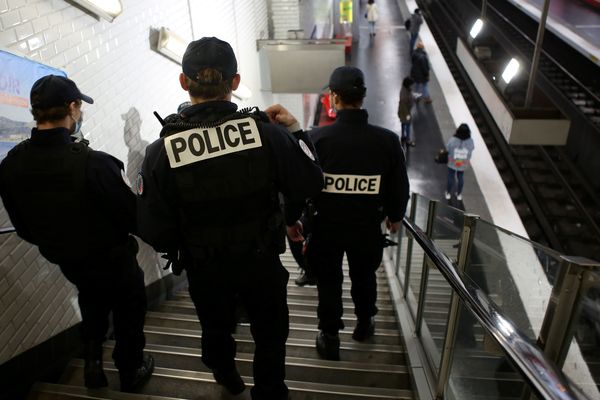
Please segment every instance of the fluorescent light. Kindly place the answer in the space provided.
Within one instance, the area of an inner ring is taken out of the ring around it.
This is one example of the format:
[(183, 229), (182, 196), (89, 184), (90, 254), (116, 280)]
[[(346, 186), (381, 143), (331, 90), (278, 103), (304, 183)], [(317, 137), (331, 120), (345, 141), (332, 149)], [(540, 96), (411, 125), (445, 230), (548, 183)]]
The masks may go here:
[(474, 39), (476, 38), (476, 37), (480, 32), (483, 26), (483, 22), (481, 19), (477, 19), (473, 25), (471, 30), (470, 33), (470, 37)]
[(505, 83), (509, 85), (510, 82), (518, 72), (519, 70), (519, 62), (515, 59), (513, 57), (507, 65), (503, 73), (502, 72), (502, 77)]
[(236, 90), (232, 92), (233, 96), (234, 96), (240, 100), (246, 100), (252, 97), (252, 92), (250, 88), (249, 88), (245, 85), (241, 83), (240, 83), (237, 90)]
[(171, 31), (167, 28), (161, 26), (159, 33), (159, 37), (157, 45), (157, 51), (161, 53), (176, 62), (180, 64), (182, 63), (182, 58), (184, 54), (187, 47), (187, 42), (179, 36)]
[(111, 22), (119, 15), (123, 12), (122, 5), (120, 0), (70, 0), (79, 5), (100, 17), (101, 17)]

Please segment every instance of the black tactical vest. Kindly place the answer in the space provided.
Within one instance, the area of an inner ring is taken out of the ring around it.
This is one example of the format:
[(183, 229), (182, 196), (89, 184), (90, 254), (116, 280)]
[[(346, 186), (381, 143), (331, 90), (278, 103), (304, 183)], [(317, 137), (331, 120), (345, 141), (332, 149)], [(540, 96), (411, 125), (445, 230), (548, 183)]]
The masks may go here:
[(82, 259), (86, 252), (85, 246), (77, 246), (73, 243), (87, 243), (90, 239), (87, 234), (85, 214), (85, 184), (88, 147), (81, 143), (74, 143), (49, 147), (40, 147), (33, 145), (29, 139), (21, 143), (11, 150), (5, 159), (8, 183), (8, 192), (12, 198), (24, 225), (28, 230), (34, 244), (38, 245), (42, 254), (52, 262), (57, 263)]
[(209, 122), (204, 114), (201, 122), (193, 118), (176, 121), (166, 124), (161, 135), (167, 137), (179, 132), (195, 128), (203, 128), (219, 126), (226, 122), (252, 117), (257, 123), (262, 143), (261, 147), (235, 152), (172, 169), (178, 193), (179, 219), (181, 235), (187, 250), (194, 259), (200, 260), (229, 255), (246, 254), (254, 252), (270, 253), (275, 252), (282, 253), (285, 249), (285, 227), (278, 197), (274, 184), (274, 169), (271, 163), (271, 151), (263, 137), (260, 118), (243, 110)]

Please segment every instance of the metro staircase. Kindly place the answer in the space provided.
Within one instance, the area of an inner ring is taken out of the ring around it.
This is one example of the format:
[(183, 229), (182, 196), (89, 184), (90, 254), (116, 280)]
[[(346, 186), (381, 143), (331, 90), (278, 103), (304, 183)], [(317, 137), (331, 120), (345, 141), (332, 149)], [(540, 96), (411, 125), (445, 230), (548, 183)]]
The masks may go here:
[[(352, 302), (346, 261), (344, 261), (345, 279), (343, 294), (345, 331), (340, 332), (341, 345), (339, 362), (320, 359), (315, 348), (315, 340), (317, 333), (317, 291), (315, 287), (295, 287), (294, 280), (299, 274), (294, 260), (289, 252), (281, 256), (284, 266), (291, 272), (288, 287), (288, 303), (290, 311), (290, 334), (287, 342), (286, 379), (292, 400), (393, 399), (415, 399), (411, 387), (411, 380), (384, 269), (378, 269), (378, 303), (379, 313), (376, 317), (376, 335), (367, 342), (361, 343), (352, 340), (351, 335), (356, 322)], [(111, 361), (105, 361), (105, 369), (109, 382), (109, 388), (88, 391), (83, 385), (83, 359), (72, 360), (58, 384), (37, 382), (30, 394), (29, 400), (82, 399), (148, 400), (187, 399), (250, 399), (248, 388), (242, 395), (233, 397), (214, 381), (212, 374), (201, 361), (200, 341), (202, 332), (192, 303), (186, 291), (181, 291), (147, 314), (145, 332), (147, 341), (146, 350), (154, 356), (156, 363), (154, 374), (138, 395), (118, 392), (118, 373)], [(240, 323), (234, 337), (238, 342), (236, 364), (248, 387), (252, 385), (252, 362), (254, 347), (248, 324)], [(109, 360), (114, 342), (108, 341), (105, 345), (104, 360)]]

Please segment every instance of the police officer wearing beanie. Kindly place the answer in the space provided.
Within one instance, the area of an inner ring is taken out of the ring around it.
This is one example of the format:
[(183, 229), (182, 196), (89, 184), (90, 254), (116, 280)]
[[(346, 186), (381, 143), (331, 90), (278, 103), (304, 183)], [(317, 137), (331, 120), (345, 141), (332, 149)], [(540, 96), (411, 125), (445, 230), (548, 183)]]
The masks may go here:
[(312, 228), (312, 238), (307, 250), (308, 262), (316, 275), (319, 299), (318, 314), (320, 331), (317, 337), (317, 351), (325, 359), (339, 360), (339, 343), (338, 330), (345, 328), (342, 319), (342, 258), (346, 252), (352, 284), (351, 293), (358, 321), (353, 333), (353, 339), (362, 342), (374, 334), (374, 317), (377, 312), (376, 271), (382, 261), (383, 243), (381, 222), (385, 219), (391, 232), (397, 231), (404, 215), (409, 196), (409, 184), (405, 167), (405, 161), (398, 137), (394, 132), (368, 123), (368, 112), (361, 108), (366, 92), (362, 71), (353, 67), (345, 66), (333, 70), (329, 84), (331, 103), (337, 111), (336, 123), (311, 130), (311, 136), (324, 174), (325, 186), (322, 192), (313, 199), (316, 210)]
[(93, 100), (80, 92), (73, 81), (61, 76), (48, 75), (35, 82), (30, 93), (31, 111), (36, 122), (29, 138), (12, 149), (0, 165), (0, 196), (18, 235), (25, 240), (38, 246), (41, 254), (51, 262), (58, 264), (65, 277), (77, 287), (82, 320), (81, 330), (85, 351), (84, 381), (88, 388), (107, 387), (107, 380), (102, 368), (102, 346), (108, 327), (109, 314), (112, 310), (116, 343), (113, 353), (113, 358), (120, 375), (121, 391), (136, 391), (152, 373), (154, 362), (151, 356), (142, 354), (145, 343), (143, 328), (146, 309), (146, 299), (143, 272), (139, 267), (136, 258), (138, 247), (136, 240), (129, 234), (136, 232), (135, 196), (124, 180), (123, 163), (106, 153), (90, 149), (84, 142), (76, 141), (82, 121), (82, 101), (92, 104)]
[(166, 252), (186, 269), (190, 291), (202, 328), (202, 360), (213, 372), (215, 380), (235, 396), (244, 391), (245, 385), (235, 367), (236, 343), (232, 336), (236, 323), (234, 313), (237, 298), (241, 299), (247, 311), (255, 344), (253, 399), (288, 399), (288, 389), (285, 383), (285, 345), (289, 328), (286, 287), (289, 275), (278, 258), (285, 248), (285, 224), (293, 225), (300, 214), (299, 210), (283, 217), (279, 200), (279, 192), (292, 203), (303, 204), (306, 198), (319, 192), (323, 186), (322, 173), (310, 148), (309, 138), (299, 130), (297, 121), (290, 119), (282, 126), (270, 122), (266, 114), (253, 109), (238, 110), (231, 100), (232, 93), (240, 84), (236, 58), (229, 43), (213, 37), (205, 37), (189, 44), (183, 57), (180, 85), (189, 94), (192, 105), (186, 108), (164, 126), (159, 139), (149, 146), (137, 184), (139, 234), (158, 251)]

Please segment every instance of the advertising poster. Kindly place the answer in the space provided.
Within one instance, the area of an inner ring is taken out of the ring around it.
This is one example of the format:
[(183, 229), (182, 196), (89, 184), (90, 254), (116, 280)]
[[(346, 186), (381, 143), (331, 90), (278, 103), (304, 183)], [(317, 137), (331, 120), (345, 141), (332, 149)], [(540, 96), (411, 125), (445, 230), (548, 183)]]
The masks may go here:
[(29, 96), (30, 90), (34, 82), (41, 77), (51, 74), (55, 75), (66, 76), (65, 72), (25, 58), (0, 50), (0, 160), (4, 158), (7, 152), (20, 142), (29, 137), (33, 121), (30, 111)]

